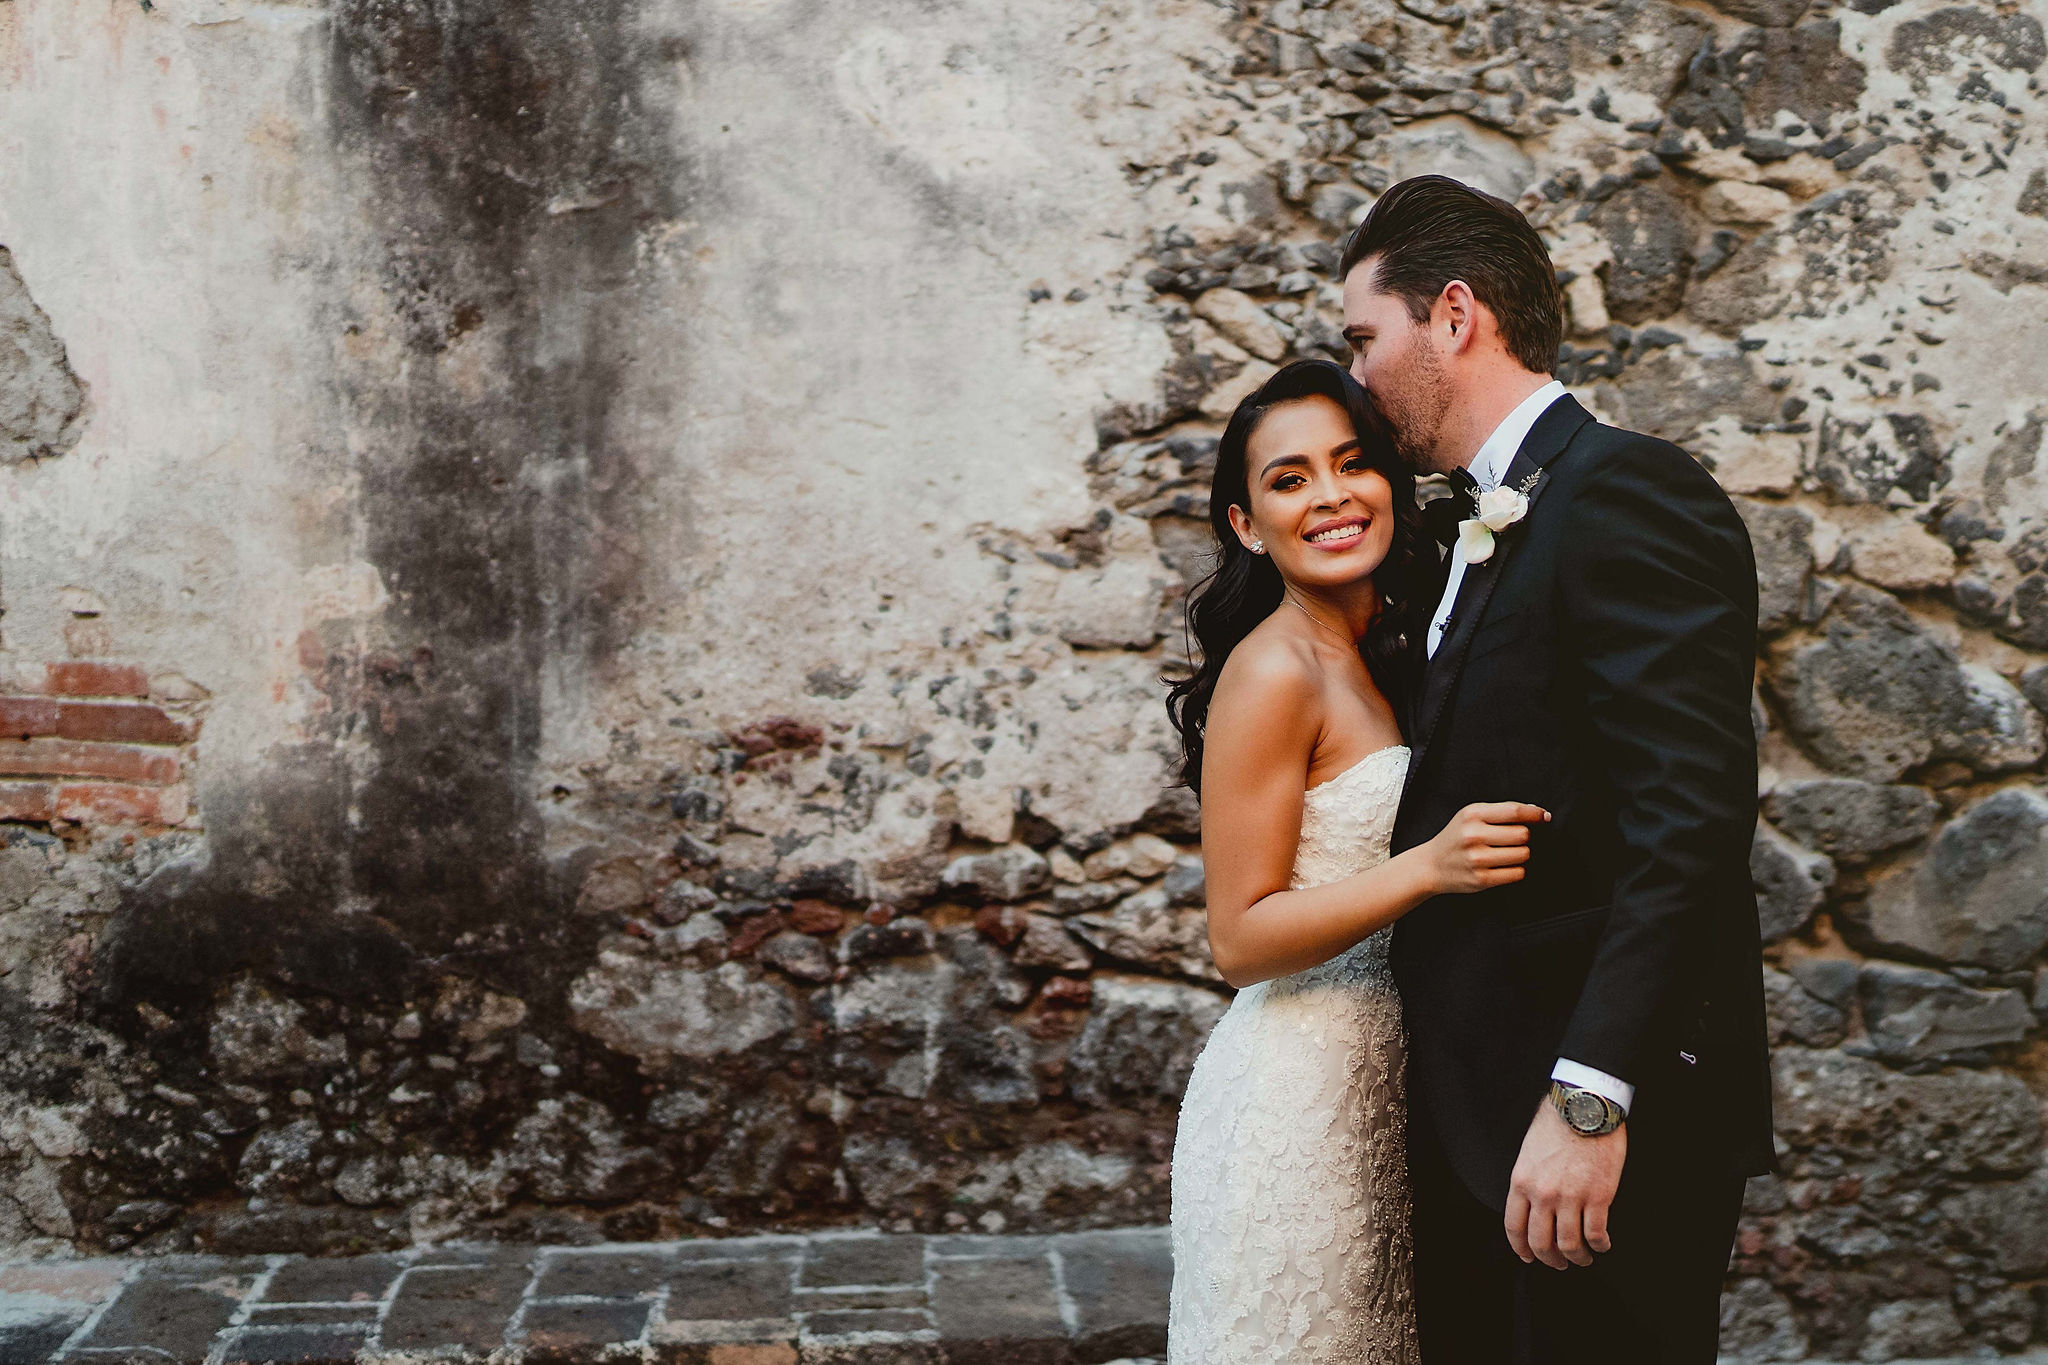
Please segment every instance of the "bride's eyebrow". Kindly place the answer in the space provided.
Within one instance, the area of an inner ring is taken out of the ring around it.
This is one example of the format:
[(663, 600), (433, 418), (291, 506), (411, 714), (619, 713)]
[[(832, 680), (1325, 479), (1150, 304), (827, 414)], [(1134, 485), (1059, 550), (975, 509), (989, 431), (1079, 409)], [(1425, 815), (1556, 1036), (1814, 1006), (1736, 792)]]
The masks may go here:
[[(1277, 469), (1288, 466), (1305, 467), (1310, 463), (1308, 455), (1296, 453), (1280, 456), (1268, 462), (1262, 469), (1259, 476), (1262, 480)], [(1333, 458), (1361, 448), (1361, 441), (1355, 437), (1330, 448), (1329, 453)]]

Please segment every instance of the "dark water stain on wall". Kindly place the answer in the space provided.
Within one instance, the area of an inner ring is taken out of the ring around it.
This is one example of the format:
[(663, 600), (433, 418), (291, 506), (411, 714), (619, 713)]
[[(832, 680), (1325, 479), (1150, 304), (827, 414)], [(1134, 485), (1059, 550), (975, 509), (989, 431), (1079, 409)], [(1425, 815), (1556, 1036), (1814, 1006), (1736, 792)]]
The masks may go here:
[(338, 276), (333, 311), (338, 409), (354, 450), (358, 539), (390, 592), (383, 647), (368, 652), (343, 637), (302, 644), (301, 654), (333, 705), (322, 736), (207, 807), (209, 861), (152, 878), (115, 920), (96, 965), (103, 1009), (126, 1028), (137, 1000), (190, 1011), (244, 968), (342, 999), (393, 998), (440, 970), (476, 976), (517, 994), (539, 991), (573, 971), (568, 886), (544, 856), (535, 771), (547, 671), (600, 676), (645, 606), (647, 562), (659, 535), (644, 433), (665, 429), (657, 399), (627, 407), (626, 373), (645, 346), (650, 287), (635, 270), (644, 231), (681, 215), (692, 170), (673, 118), (673, 80), (687, 40), (651, 31), (628, 0), (559, 5), (473, 0), (339, 0), (328, 9), (323, 108), (336, 157), (356, 191), (355, 258)]

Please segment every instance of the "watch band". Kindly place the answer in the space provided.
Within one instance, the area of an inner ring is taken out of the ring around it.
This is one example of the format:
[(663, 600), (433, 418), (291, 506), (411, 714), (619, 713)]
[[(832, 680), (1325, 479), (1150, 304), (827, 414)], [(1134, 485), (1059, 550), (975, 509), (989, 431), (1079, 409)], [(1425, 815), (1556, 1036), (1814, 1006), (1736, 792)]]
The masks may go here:
[(1553, 1080), (1547, 1097), (1567, 1126), (1580, 1135), (1591, 1137), (1610, 1134), (1622, 1127), (1627, 1115), (1615, 1102), (1591, 1090)]

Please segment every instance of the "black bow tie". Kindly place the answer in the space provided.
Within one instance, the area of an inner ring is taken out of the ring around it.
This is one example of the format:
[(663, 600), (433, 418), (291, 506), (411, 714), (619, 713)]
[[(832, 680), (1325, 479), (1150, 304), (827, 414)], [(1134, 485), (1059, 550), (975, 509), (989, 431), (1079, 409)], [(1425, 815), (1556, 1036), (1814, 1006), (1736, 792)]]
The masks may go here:
[(1425, 527), (1440, 543), (1448, 547), (1456, 544), (1459, 522), (1476, 516), (1478, 482), (1467, 469), (1459, 468), (1446, 475), (1452, 491), (1450, 496), (1431, 501), (1421, 509)]

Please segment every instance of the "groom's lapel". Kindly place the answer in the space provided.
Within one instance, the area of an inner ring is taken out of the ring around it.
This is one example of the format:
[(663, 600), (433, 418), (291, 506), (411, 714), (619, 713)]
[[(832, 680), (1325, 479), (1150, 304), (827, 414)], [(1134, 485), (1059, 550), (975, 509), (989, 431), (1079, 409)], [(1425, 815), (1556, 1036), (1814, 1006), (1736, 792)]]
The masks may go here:
[(1410, 771), (1417, 770), (1462, 670), (1471, 641), (1501, 576), (1526, 532), (1526, 524), (1550, 480), (1540, 476), (1544, 467), (1563, 451), (1581, 427), (1594, 419), (1569, 393), (1557, 400), (1537, 420), (1504, 475), (1501, 487), (1520, 487), (1533, 475), (1539, 475), (1528, 491), (1529, 507), (1524, 518), (1502, 536), (1492, 556), (1483, 563), (1468, 565), (1452, 613), (1452, 629), (1429, 660), (1424, 674)]

